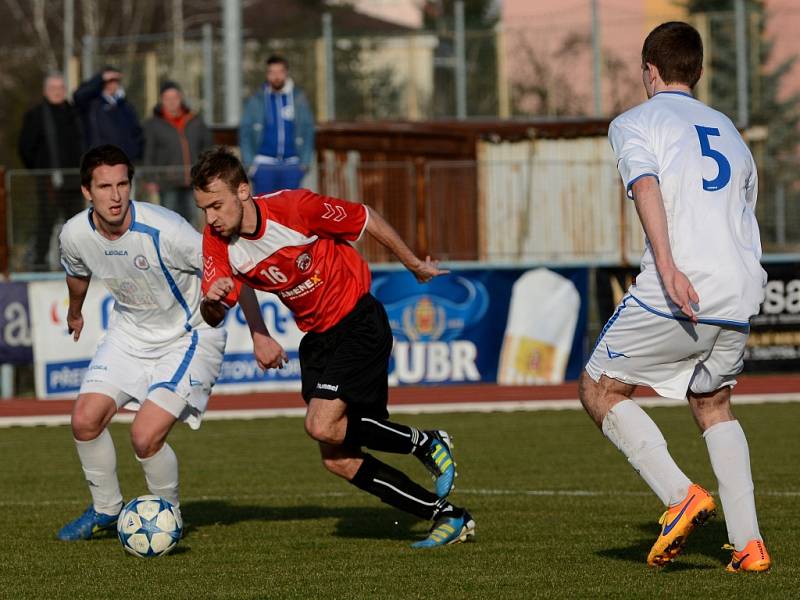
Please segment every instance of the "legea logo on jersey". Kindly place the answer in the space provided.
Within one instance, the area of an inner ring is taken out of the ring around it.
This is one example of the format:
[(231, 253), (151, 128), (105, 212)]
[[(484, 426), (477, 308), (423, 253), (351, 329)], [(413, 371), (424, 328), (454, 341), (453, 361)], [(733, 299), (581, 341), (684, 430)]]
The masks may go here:
[[(456, 381), (473, 381), (481, 379), (476, 365), (477, 349), (472, 341), (458, 339), (464, 329), (479, 322), (486, 313), (489, 303), (488, 292), (482, 283), (458, 276), (437, 277), (424, 286), (418, 286), (408, 273), (408, 277), (398, 275), (375, 278), (372, 291), (385, 305), (394, 337), (396, 341), (393, 351), (393, 365), (392, 378), (401, 383)], [(412, 293), (424, 289), (424, 293)]]
[(123, 249), (106, 249), (103, 253), (107, 256), (127, 256), (128, 254), (127, 250)]

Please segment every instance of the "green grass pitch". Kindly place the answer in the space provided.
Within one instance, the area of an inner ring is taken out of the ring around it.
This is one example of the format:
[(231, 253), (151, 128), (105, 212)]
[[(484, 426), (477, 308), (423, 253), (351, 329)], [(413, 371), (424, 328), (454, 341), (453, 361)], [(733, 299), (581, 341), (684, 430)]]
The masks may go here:
[[(661, 506), (622, 457), (580, 411), (400, 416), (396, 420), (421, 426), (446, 428), (454, 436), (460, 473), (452, 500), (471, 509), (477, 523), (476, 542), (428, 551), (412, 551), (408, 545), (425, 534), (427, 524), (410, 519), (323, 471), (314, 445), (303, 433), (301, 420), (288, 418), (242, 421), (208, 421), (197, 433), (179, 425), (169, 439), (180, 459), (185, 536), (172, 555), (146, 561), (125, 554), (114, 535), (78, 543), (61, 543), (53, 537), (58, 527), (88, 506), (88, 497), (68, 427), (0, 428), (0, 598), (230, 599), (289, 598), (789, 598), (800, 597), (800, 561), (795, 544), (800, 538), (800, 443), (797, 436), (800, 404), (769, 404), (736, 408), (749, 439), (761, 526), (775, 565), (768, 574), (730, 575), (723, 571), (729, 552), (719, 549), (727, 540), (722, 515), (694, 534), (679, 561), (659, 571), (647, 567), (644, 560), (656, 535)], [(716, 490), (706, 451), (687, 408), (662, 408), (649, 411), (664, 430), (674, 457), (693, 480)], [(125, 499), (148, 492), (128, 442), (128, 424), (111, 426), (118, 453), (118, 470)], [(426, 471), (410, 457), (380, 455), (430, 486)]]

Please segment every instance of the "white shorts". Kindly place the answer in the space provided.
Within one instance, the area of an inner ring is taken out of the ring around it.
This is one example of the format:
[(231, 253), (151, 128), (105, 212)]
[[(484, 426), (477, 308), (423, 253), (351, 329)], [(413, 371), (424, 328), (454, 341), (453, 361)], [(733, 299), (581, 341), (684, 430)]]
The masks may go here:
[(163, 352), (158, 355), (145, 357), (139, 356), (111, 333), (101, 342), (86, 372), (79, 393), (97, 393), (111, 396), (119, 409), (123, 406), (136, 411), (147, 398), (180, 420), (187, 422), (194, 429), (198, 429), (212, 389), (221, 369), (227, 332), (222, 328), (204, 328), (195, 330), (163, 348)]
[(742, 371), (744, 351), (749, 332), (748, 328), (732, 328), (709, 324), (696, 324), (655, 313), (631, 295), (626, 295), (602, 330), (585, 368), (591, 378), (597, 382), (603, 374), (628, 384), (649, 386), (663, 397), (685, 399), (688, 390), (697, 393), (708, 393), (726, 386), (735, 386), (735, 376)]

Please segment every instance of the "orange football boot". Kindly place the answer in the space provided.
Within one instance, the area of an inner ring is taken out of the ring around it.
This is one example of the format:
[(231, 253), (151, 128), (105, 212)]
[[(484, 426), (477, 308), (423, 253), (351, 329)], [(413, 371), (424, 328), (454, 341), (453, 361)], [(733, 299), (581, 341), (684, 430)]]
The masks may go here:
[(648, 566), (662, 566), (672, 561), (681, 551), (689, 535), (697, 525), (701, 525), (716, 514), (716, 507), (713, 497), (704, 489), (696, 484), (690, 484), (686, 497), (680, 503), (667, 509), (659, 519), (662, 529), (647, 558)]
[(767, 571), (771, 566), (771, 560), (762, 540), (754, 540), (749, 541), (742, 551), (737, 551), (732, 546), (727, 545), (722, 548), (733, 550), (732, 558), (726, 569), (729, 572), (760, 572)]

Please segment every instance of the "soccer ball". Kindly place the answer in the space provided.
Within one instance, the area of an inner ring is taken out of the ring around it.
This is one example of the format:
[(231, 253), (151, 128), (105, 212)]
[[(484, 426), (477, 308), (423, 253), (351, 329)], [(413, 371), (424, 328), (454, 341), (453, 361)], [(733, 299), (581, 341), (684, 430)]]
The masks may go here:
[(138, 557), (151, 557), (164, 555), (173, 549), (181, 538), (183, 525), (180, 511), (164, 498), (153, 495), (144, 495), (131, 500), (122, 510), (118, 518), (117, 525), (118, 536), (125, 550)]

